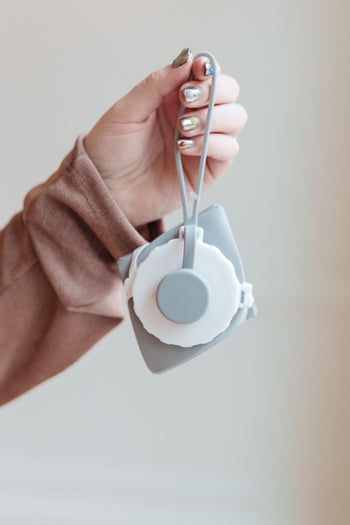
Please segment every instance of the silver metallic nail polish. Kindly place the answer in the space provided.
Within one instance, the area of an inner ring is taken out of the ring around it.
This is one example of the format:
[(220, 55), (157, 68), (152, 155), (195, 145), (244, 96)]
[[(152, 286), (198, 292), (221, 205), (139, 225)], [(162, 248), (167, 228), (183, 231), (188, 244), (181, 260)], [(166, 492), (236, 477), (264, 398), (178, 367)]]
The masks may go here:
[(183, 48), (183, 49), (179, 55), (173, 60), (172, 65), (173, 68), (176, 68), (182, 65), (188, 61), (189, 55), (191, 51), (190, 48)]
[(194, 140), (188, 139), (178, 139), (177, 142), (178, 147), (181, 149), (186, 149), (192, 147), (194, 144)]
[(205, 76), (209, 76), (214, 74), (214, 70), (212, 66), (211, 62), (206, 62), (204, 63), (205, 69)]
[(184, 117), (180, 119), (180, 123), (183, 130), (184, 131), (188, 131), (197, 128), (200, 124), (200, 119), (194, 116), (190, 116), (192, 117)]
[(197, 87), (192, 87), (194, 88), (185, 88), (183, 91), (183, 93), (186, 103), (190, 103), (195, 101), (199, 99), (200, 98), (202, 94), (201, 89)]

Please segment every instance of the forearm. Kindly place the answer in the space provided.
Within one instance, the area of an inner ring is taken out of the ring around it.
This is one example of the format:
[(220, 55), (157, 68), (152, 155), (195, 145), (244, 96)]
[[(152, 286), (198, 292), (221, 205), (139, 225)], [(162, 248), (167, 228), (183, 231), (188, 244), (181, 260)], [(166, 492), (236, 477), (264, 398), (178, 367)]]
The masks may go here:
[(161, 220), (144, 226), (137, 231), (119, 209), (84, 149), (82, 133), (78, 138), (73, 149), (62, 162), (57, 172), (44, 183), (32, 189), (25, 198), (23, 212), (16, 214), (0, 234), (0, 403), (4, 403), (64, 369), (75, 361), (108, 332), (122, 321), (124, 315), (123, 308), (122, 287), (116, 260), (162, 232), (164, 226)]

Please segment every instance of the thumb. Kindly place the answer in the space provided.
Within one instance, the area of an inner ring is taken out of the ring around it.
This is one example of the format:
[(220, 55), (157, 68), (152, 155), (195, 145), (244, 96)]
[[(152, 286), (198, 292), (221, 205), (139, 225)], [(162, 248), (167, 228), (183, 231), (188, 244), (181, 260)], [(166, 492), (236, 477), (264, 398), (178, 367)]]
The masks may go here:
[(150, 114), (158, 108), (162, 101), (163, 97), (177, 90), (182, 83), (186, 82), (190, 74), (192, 65), (193, 57), (189, 48), (185, 48), (171, 65), (167, 65), (151, 73), (142, 81), (116, 103), (114, 108), (118, 115), (118, 122), (140, 122), (148, 118)]

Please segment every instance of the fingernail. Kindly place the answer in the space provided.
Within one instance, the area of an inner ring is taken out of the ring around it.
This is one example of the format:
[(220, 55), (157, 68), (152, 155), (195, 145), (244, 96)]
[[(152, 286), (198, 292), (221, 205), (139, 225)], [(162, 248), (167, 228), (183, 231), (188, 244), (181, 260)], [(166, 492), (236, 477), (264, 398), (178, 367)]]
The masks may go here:
[(173, 68), (176, 68), (182, 65), (187, 62), (191, 51), (190, 48), (183, 48), (180, 54), (173, 60), (172, 65)]
[(190, 103), (195, 101), (199, 99), (201, 97), (202, 93), (200, 88), (194, 87), (196, 88), (187, 88), (183, 89), (183, 93), (186, 103)]
[(214, 70), (211, 63), (210, 62), (206, 62), (204, 63), (205, 69), (205, 76), (209, 76), (214, 74)]
[(190, 117), (185, 117), (181, 119), (180, 118), (180, 123), (183, 130), (184, 131), (188, 131), (194, 129), (198, 127), (200, 123), (200, 119), (194, 116)]
[(178, 139), (177, 144), (180, 149), (186, 149), (192, 147), (194, 144), (194, 140), (188, 139)]

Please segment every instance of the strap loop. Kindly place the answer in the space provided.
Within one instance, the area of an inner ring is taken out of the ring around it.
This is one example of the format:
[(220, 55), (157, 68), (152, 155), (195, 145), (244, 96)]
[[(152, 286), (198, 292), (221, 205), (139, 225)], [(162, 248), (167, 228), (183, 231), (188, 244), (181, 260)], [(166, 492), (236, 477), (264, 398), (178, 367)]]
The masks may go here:
[[(194, 60), (202, 56), (208, 58), (210, 61), (212, 72), (212, 79), (205, 130), (203, 137), (203, 145), (200, 160), (199, 171), (197, 180), (196, 191), (191, 194), (194, 199), (193, 211), (191, 217), (189, 217), (188, 206), (186, 192), (186, 187), (184, 177), (181, 155), (178, 149), (177, 144), (180, 134), (180, 133), (177, 129), (175, 133), (175, 141), (174, 145), (175, 151), (175, 158), (177, 169), (182, 201), (184, 224), (192, 223), (197, 225), (199, 204), (200, 197), (206, 164), (207, 151), (213, 110), (215, 99), (217, 72), (217, 66), (215, 58), (211, 53), (205, 52), (197, 54), (194, 58)], [(186, 109), (182, 104), (179, 113), (180, 118), (184, 113)], [(189, 81), (194, 79), (192, 72), (188, 80)]]
[[(189, 193), (194, 200), (193, 208), (191, 218), (189, 216), (185, 182), (181, 156), (177, 146), (177, 142), (179, 138), (180, 134), (177, 129), (175, 133), (175, 158), (177, 169), (181, 195), (183, 211), (183, 218), (185, 230), (184, 239), (184, 245), (183, 268), (193, 268), (195, 256), (196, 233), (196, 229), (198, 222), (198, 213), (200, 196), (203, 182), (206, 164), (207, 152), (212, 116), (215, 100), (215, 96), (217, 72), (217, 66), (216, 61), (213, 55), (206, 52), (195, 55), (194, 60), (203, 56), (210, 59), (212, 77), (212, 81), (208, 106), (207, 116), (205, 129), (203, 137), (203, 142), (196, 188), (196, 191)], [(179, 113), (180, 118), (184, 113), (186, 108), (182, 104)], [(190, 74), (189, 81), (193, 80), (193, 73)]]

